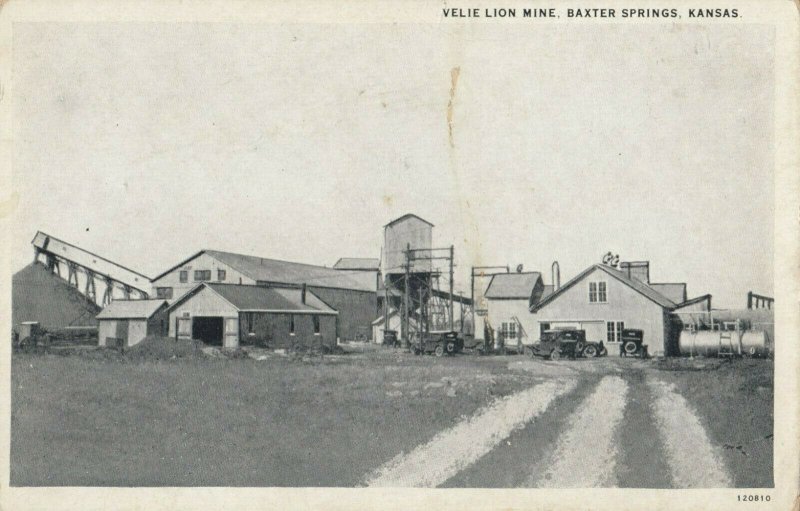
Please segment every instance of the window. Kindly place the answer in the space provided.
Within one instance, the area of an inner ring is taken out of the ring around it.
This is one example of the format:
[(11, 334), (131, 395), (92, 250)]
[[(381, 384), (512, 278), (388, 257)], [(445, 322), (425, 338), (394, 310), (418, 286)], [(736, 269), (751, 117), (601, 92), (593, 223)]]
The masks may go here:
[(187, 283), (188, 281), (188, 271), (180, 271), (179, 275), (179, 279), (181, 283)]
[(171, 287), (157, 287), (156, 290), (156, 294), (157, 298), (166, 299), (171, 299), (173, 296), (173, 288)]
[(545, 322), (541, 322), (540, 325), (540, 336), (544, 334), (545, 331), (550, 330), (550, 323)]
[(295, 335), (295, 320), (294, 315), (289, 314), (289, 319), (290, 321), (289, 328), (290, 335)]
[(589, 282), (589, 303), (607, 303), (607, 283), (603, 281), (598, 282)]
[(512, 340), (516, 339), (517, 335), (517, 326), (515, 322), (502, 322), (501, 325), (501, 333), (504, 339), (508, 340)]
[(312, 318), (314, 331), (315, 336), (320, 334), (320, 321), (318, 315), (311, 316), (313, 317)]
[(217, 272), (217, 280), (221, 281), (225, 281), (226, 279), (226, 270), (218, 269)]
[(194, 280), (197, 281), (210, 281), (211, 279), (211, 270), (195, 270), (194, 275)]
[(621, 342), (621, 335), (624, 328), (624, 322), (607, 322), (607, 342), (612, 343), (617, 342)]

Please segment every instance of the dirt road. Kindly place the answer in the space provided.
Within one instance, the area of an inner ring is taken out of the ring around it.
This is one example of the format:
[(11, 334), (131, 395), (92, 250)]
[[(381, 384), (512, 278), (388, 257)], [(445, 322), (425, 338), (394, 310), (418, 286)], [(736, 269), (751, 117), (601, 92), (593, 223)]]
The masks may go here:
[(717, 488), (734, 487), (734, 479), (724, 460), (723, 447), (712, 441), (696, 411), (671, 383), (667, 382), (647, 364), (608, 359), (588, 362), (512, 362), (543, 374), (542, 382), (497, 402), (421, 444), (409, 454), (401, 453), (365, 477), (365, 484), (371, 486), (456, 487), (542, 487), (560, 488), (583, 487)]

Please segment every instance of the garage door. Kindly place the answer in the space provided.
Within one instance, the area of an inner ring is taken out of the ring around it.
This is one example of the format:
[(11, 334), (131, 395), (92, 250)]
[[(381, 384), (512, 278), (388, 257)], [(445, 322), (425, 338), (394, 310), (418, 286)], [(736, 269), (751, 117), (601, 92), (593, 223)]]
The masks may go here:
[(192, 320), (192, 338), (201, 341), (206, 344), (214, 346), (223, 346), (224, 322), (222, 317), (194, 317)]

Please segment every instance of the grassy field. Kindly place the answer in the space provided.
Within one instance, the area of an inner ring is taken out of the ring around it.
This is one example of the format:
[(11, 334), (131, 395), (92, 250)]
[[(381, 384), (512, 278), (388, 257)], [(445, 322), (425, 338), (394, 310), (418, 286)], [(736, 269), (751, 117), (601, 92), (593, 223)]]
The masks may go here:
[(632, 390), (624, 414), (625, 434), (618, 465), (618, 484), (636, 487), (671, 487), (662, 451), (650, 441), (658, 436), (650, 407), (652, 399), (645, 381), (653, 379), (671, 382), (700, 418), (714, 447), (721, 450), (737, 487), (772, 486), (773, 362), (766, 360), (717, 361), (690, 360), (642, 361), (612, 357), (606, 359), (550, 362), (519, 357), (417, 357), (399, 351), (362, 345), (348, 347), (349, 353), (310, 359), (295, 358), (264, 352), (261, 360), (204, 355), (190, 345), (169, 348), (155, 341), (152, 348), (120, 354), (112, 350), (83, 349), (68, 355), (15, 353), (12, 362), (11, 482), (12, 486), (358, 486), (371, 472), (399, 454), (409, 452), (499, 398), (551, 379), (566, 378), (580, 382), (574, 393), (558, 401), (534, 423), (516, 431), (487, 455), (446, 482), (445, 486), (502, 487), (524, 485), (533, 468), (549, 457), (560, 434), (572, 425), (575, 410), (593, 392), (602, 377), (623, 374)]
[(509, 371), (505, 358), (477, 357), (415, 357), (390, 350), (378, 350), (372, 354), (327, 356), (322, 360), (305, 361), (276, 357), (266, 360), (211, 358), (152, 360), (114, 356), (100, 357), (14, 354), (12, 365), (11, 485), (16, 486), (106, 485), (115, 486), (357, 486), (369, 471), (402, 451), (406, 451), (497, 397), (529, 386), (536, 379), (526, 371)]

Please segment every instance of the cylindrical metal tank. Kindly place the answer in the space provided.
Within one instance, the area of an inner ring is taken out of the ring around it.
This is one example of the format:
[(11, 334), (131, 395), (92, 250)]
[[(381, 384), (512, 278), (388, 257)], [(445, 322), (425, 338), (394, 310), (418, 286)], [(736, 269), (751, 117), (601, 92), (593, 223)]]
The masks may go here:
[(743, 332), (742, 337), (743, 354), (751, 356), (765, 357), (769, 355), (770, 351), (769, 340), (765, 331), (748, 330)]
[[(702, 330), (693, 332), (685, 330), (680, 333), (679, 348), (681, 356), (702, 356), (713, 357), (719, 355), (720, 345), (720, 331)], [(762, 331), (746, 330), (741, 333), (742, 354), (748, 356), (756, 356), (763, 357), (769, 355), (769, 349), (766, 333)], [(738, 354), (740, 333), (730, 330), (731, 340), (723, 339), (724, 344), (731, 343), (733, 347), (733, 352)]]

